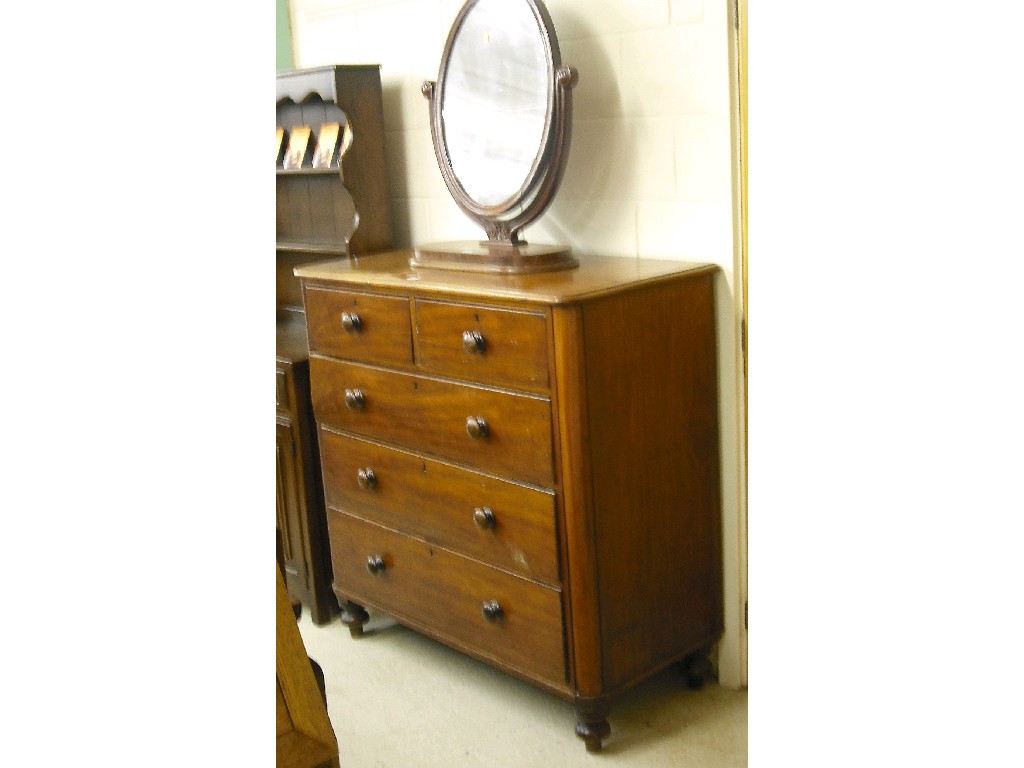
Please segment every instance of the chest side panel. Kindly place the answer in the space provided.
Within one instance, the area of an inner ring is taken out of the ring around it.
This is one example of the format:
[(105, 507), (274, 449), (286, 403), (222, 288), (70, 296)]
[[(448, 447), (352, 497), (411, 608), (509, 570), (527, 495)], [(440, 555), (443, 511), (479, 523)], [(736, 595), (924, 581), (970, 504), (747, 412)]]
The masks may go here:
[(590, 441), (595, 547), (604, 687), (612, 691), (716, 638), (722, 628), (721, 539), (716, 348), (712, 276), (711, 272), (607, 297), (584, 307), (587, 417)]

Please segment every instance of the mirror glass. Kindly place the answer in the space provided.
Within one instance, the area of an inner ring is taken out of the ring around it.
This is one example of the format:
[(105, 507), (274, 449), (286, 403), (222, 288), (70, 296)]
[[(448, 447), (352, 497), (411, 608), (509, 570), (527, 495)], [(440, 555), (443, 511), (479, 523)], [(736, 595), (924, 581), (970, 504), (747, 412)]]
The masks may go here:
[(445, 139), (453, 172), (468, 196), (480, 206), (496, 206), (515, 196), (523, 187), (543, 152), (552, 74), (544, 33), (527, 3), (504, 0), (479, 0), (465, 16), (453, 41), (442, 94), (441, 111)]

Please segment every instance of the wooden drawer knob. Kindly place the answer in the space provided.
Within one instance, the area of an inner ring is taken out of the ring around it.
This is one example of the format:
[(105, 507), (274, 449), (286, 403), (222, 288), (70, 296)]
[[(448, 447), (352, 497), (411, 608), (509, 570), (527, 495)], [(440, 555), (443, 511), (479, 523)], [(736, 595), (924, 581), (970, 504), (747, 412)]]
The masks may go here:
[(475, 354), (483, 354), (486, 350), (486, 342), (481, 332), (468, 330), (463, 333), (463, 344), (464, 348), (468, 353)]
[(386, 565), (381, 555), (375, 554), (368, 557), (366, 566), (369, 573), (375, 576), (383, 574), (386, 569)]
[(468, 417), (466, 421), (466, 431), (469, 436), (474, 439), (482, 439), (488, 437), (489, 430), (485, 420), (480, 417)]
[(361, 331), (362, 327), (361, 319), (357, 313), (342, 312), (341, 323), (344, 330), (350, 333), (357, 333)]
[(492, 600), (483, 603), (481, 612), (483, 616), (488, 622), (495, 623), (501, 620), (503, 616), (503, 609), (497, 601)]
[(365, 406), (365, 397), (363, 393), (360, 389), (346, 389), (344, 394), (345, 404), (349, 410), (362, 410)]
[(370, 468), (358, 469), (357, 477), (357, 481), (360, 487), (365, 490), (372, 490), (377, 488), (377, 480), (374, 471)]
[(496, 526), (496, 519), (493, 512), (490, 508), (485, 507), (483, 508), (476, 508), (474, 512), (473, 519), (476, 526), (482, 530), (494, 529)]

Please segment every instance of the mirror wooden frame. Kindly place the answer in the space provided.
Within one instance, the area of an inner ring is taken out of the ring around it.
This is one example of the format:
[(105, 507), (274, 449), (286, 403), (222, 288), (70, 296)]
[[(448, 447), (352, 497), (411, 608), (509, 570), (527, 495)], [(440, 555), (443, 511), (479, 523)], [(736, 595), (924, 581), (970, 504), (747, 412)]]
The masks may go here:
[(552, 202), (565, 170), (571, 138), (572, 110), (572, 90), (578, 81), (578, 72), (574, 67), (563, 65), (552, 20), (541, 0), (515, 0), (526, 4), (533, 14), (544, 49), (547, 68), (547, 109), (542, 137), (532, 165), (520, 189), (498, 205), (481, 205), (468, 194), (453, 167), (446, 139), (442, 111), (451, 55), (464, 21), (481, 0), (466, 0), (450, 29), (442, 56), (437, 80), (423, 82), (422, 92), (429, 102), (431, 135), (436, 159), (446, 186), (459, 208), (486, 232), (487, 242), (449, 242), (417, 247), (410, 262), (413, 267), (516, 273), (559, 270), (578, 266), (569, 246), (528, 244), (521, 238), (520, 231), (543, 214)]

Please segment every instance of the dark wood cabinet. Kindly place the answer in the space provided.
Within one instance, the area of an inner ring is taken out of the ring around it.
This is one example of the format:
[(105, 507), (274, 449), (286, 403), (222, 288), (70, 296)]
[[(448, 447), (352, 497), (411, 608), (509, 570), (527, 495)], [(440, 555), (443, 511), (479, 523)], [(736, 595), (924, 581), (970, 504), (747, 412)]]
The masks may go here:
[(338, 123), (353, 139), (336, 168), (276, 169), (276, 265), (277, 521), (283, 553), (286, 589), (291, 597), (305, 603), (314, 622), (326, 623), (339, 609), (331, 584), (332, 575), (317, 436), (311, 407), (306, 316), (299, 281), (292, 272), (296, 264), (387, 249), (392, 244), (383, 143), (383, 115), (378, 65), (335, 66), (280, 73), (277, 77), (276, 125), (288, 131), (299, 125), (309, 126), (315, 139), (325, 122)]
[(395, 252), (356, 262), (344, 260), (299, 267), (309, 321), (311, 395), (320, 441), (334, 586), (353, 636), (361, 636), (367, 606), (382, 610), (398, 621), (574, 702), (578, 713), (577, 734), (595, 751), (609, 733), (609, 699), (669, 664), (705, 657), (723, 628), (717, 369), (713, 265), (584, 257), (578, 269), (522, 276), (409, 269), (410, 252)]
[(319, 452), (310, 400), (309, 366), (304, 323), (294, 321), (279, 323), (277, 339), (277, 524), (280, 531), (284, 558), (285, 582), (289, 594), (307, 606), (313, 621), (319, 624), (328, 622), (339, 608), (331, 587), (332, 573), (323, 499)]

